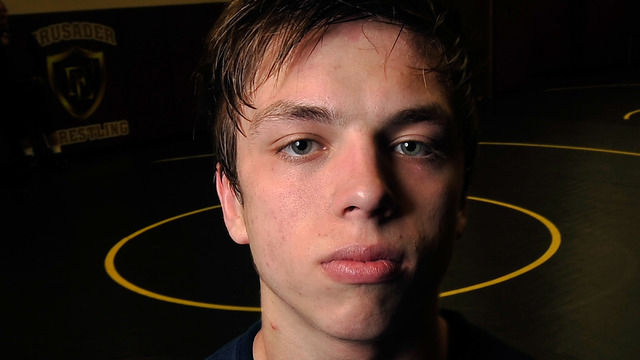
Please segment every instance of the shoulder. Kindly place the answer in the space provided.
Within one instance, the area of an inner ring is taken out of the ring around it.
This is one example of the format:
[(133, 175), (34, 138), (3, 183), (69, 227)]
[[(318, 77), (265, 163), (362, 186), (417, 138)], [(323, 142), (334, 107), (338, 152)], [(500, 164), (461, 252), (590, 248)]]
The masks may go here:
[(443, 318), (447, 321), (449, 328), (448, 360), (533, 360), (532, 358), (511, 347), (487, 332), (467, 322), (463, 316), (456, 312), (443, 309), (440, 313)]
[(207, 360), (253, 360), (253, 342), (256, 335), (261, 327), (261, 322), (259, 321), (251, 326), (246, 332), (231, 341), (222, 347), (212, 355), (205, 359)]

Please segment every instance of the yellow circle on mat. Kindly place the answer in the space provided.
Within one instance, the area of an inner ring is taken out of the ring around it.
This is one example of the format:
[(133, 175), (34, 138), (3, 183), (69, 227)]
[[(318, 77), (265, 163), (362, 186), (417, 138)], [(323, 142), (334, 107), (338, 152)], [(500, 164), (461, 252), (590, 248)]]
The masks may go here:
[[(111, 248), (105, 259), (105, 268), (108, 274), (115, 282), (128, 289), (141, 295), (159, 300), (183, 305), (206, 308), (231, 311), (259, 312), (262, 308), (258, 307), (240, 306), (210, 303), (187, 300), (156, 293), (145, 289), (130, 282), (120, 275), (115, 267), (115, 258), (119, 250), (129, 241), (141, 234), (149, 230), (175, 220), (203, 212), (212, 210), (221, 207), (217, 205), (197, 210), (166, 219), (146, 227), (124, 238)], [(541, 222), (549, 231), (551, 235), (551, 242), (549, 248), (538, 259), (522, 268), (498, 278), (470, 286), (454, 290), (443, 292), (442, 297), (468, 292), (500, 283), (516, 277), (525, 273), (541, 265), (555, 254), (559, 247), (561, 242), (561, 236), (559, 231), (553, 223), (542, 216), (529, 210), (513, 205), (498, 201), (470, 196), (468, 199), (505, 207), (521, 212), (530, 216)]]

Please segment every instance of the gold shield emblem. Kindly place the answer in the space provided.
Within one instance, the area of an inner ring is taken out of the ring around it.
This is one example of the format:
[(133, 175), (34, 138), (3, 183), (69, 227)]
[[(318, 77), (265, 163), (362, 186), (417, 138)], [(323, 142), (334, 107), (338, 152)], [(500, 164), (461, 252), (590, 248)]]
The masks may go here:
[(96, 52), (74, 47), (60, 53), (47, 56), (47, 66), (50, 85), (64, 108), (74, 117), (81, 120), (86, 119), (96, 111), (102, 101), (106, 87), (106, 73), (103, 51)]

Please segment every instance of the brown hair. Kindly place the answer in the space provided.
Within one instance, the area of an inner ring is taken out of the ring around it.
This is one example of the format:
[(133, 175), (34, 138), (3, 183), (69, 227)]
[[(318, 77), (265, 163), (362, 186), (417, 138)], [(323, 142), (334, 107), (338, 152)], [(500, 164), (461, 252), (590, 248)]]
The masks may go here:
[[(207, 39), (205, 54), (198, 75), (205, 113), (213, 121), (216, 156), (223, 172), (240, 195), (236, 165), (236, 135), (241, 132), (240, 121), (242, 106), (252, 107), (251, 95), (258, 81), (258, 70), (266, 67), (266, 79), (284, 67), (292, 52), (308, 35), (321, 34), (332, 24), (368, 18), (397, 25), (402, 29), (406, 29), (425, 40), (431, 49), (437, 49), (440, 60), (437, 66), (422, 71), (437, 71), (450, 90), (454, 114), (463, 135), (467, 184), (474, 159), (477, 142), (477, 125), (474, 100), (471, 94), (470, 72), (466, 53), (461, 45), (457, 24), (434, 2), (428, 0), (233, 0), (219, 18)], [(267, 54), (272, 63), (265, 67), (264, 60)]]

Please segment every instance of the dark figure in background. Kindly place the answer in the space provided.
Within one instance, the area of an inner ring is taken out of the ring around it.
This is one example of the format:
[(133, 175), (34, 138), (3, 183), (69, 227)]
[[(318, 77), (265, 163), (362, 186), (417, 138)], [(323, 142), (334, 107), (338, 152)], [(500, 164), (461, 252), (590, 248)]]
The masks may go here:
[(210, 34), (201, 79), (209, 85), (211, 113), (215, 115), (217, 165), (216, 184), (227, 229), (234, 242), (249, 245), (260, 280), (262, 317), (250, 330), (218, 351), (209, 359), (382, 359), (524, 359), (528, 358), (470, 324), (455, 312), (439, 309), (440, 284), (449, 262), (454, 242), (464, 231), (466, 220), (466, 193), (477, 142), (474, 103), (471, 93), (467, 57), (445, 12), (429, 0), (239, 0), (231, 2)]
[[(37, 45), (31, 34), (12, 31), (6, 6), (0, 1), (0, 123), (2, 134), (12, 149), (17, 148), (22, 163), (29, 167), (35, 166), (37, 155), (52, 156), (57, 161), (61, 161), (61, 147), (55, 133), (45, 96), (46, 82), (41, 73), (37, 50)], [(42, 148), (49, 153), (38, 154), (37, 148), (45, 139)]]

